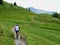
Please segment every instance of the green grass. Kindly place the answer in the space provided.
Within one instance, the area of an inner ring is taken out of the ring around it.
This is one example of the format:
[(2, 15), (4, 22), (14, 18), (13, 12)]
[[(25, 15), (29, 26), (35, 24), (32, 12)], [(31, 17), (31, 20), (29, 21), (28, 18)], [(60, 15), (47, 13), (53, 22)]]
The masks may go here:
[[(14, 40), (14, 35), (12, 31), (12, 27), (17, 24), (21, 25), (21, 33), (25, 35), (26, 37), (26, 38), (28, 45), (60, 45), (60, 19), (55, 18), (50, 15), (46, 14), (42, 14), (38, 15), (26, 10), (27, 9), (25, 9), (21, 7), (15, 6), (11, 7), (10, 4), (9, 4), (5, 2), (4, 1), (4, 5), (0, 5), (0, 45), (15, 45)], [(3, 33), (1, 33), (2, 30)], [(33, 16), (33, 20), (32, 18)]]

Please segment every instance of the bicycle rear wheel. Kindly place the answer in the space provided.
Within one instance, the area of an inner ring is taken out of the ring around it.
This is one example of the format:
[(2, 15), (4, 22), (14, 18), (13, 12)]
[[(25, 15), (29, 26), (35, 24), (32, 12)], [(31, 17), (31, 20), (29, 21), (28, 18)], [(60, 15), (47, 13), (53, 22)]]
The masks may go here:
[(17, 32), (16, 34), (16, 39), (18, 39), (19, 38), (19, 34)]

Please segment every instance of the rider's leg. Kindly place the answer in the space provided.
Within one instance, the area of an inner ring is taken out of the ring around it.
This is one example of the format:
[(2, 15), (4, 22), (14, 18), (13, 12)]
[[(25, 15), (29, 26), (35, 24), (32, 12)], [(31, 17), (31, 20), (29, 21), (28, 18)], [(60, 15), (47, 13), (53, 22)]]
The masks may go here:
[(19, 33), (20, 32), (16, 31), (16, 37), (18, 40)]

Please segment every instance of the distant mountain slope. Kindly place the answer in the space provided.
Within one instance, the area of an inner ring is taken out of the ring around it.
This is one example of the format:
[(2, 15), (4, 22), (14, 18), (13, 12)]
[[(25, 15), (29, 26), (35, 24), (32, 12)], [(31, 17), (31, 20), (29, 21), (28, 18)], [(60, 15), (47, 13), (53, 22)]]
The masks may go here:
[(49, 14), (53, 14), (55, 12), (51, 11), (46, 11), (38, 9), (32, 8), (34, 7), (29, 7), (28, 10), (30, 8), (31, 11), (38, 14), (44, 14), (42, 13), (46, 14), (44, 13)]

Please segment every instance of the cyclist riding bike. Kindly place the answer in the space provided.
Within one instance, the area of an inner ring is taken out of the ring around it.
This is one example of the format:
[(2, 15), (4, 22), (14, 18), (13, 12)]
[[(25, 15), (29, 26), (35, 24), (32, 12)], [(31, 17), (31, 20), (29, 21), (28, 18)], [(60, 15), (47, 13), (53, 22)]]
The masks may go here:
[(19, 32), (19, 26), (17, 25), (13, 27), (15, 28), (14, 29), (16, 33), (16, 37), (18, 40)]

